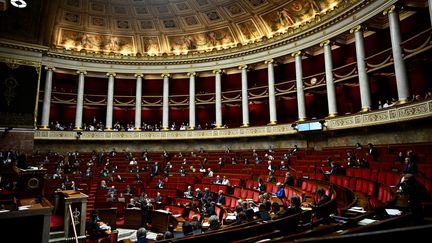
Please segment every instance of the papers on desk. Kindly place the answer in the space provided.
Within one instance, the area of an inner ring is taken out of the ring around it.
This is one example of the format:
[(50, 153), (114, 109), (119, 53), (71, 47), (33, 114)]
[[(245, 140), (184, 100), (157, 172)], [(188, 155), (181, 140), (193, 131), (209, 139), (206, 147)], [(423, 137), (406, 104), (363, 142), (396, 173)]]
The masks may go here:
[(233, 213), (228, 213), (227, 218), (226, 216), (226, 220), (236, 220), (236, 215)]
[(388, 215), (393, 216), (397, 216), (401, 215), (402, 212), (400, 210), (396, 209), (385, 209)]
[(366, 218), (358, 222), (358, 225), (366, 225), (371, 224), (377, 221), (377, 220)]
[(363, 207), (351, 207), (353, 208), (348, 209), (348, 211), (360, 213), (366, 213), (366, 212)]
[(27, 210), (31, 208), (31, 205), (25, 205), (24, 206), (20, 206), (19, 205), (18, 210)]
[(183, 216), (180, 214), (175, 214), (173, 215), (175, 218)]
[(209, 223), (207, 222), (203, 222), (202, 225), (204, 227), (209, 227)]

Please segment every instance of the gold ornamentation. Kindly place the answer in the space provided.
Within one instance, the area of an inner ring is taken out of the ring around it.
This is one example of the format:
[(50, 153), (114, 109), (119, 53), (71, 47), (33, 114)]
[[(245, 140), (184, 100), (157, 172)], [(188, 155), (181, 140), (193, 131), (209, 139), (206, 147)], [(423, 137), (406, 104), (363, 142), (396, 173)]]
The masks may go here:
[(6, 89), (5, 90), (3, 93), (4, 97), (5, 97), (6, 103), (8, 107), (10, 106), (15, 97), (15, 88), (19, 85), (16, 79), (11, 75), (3, 81)]

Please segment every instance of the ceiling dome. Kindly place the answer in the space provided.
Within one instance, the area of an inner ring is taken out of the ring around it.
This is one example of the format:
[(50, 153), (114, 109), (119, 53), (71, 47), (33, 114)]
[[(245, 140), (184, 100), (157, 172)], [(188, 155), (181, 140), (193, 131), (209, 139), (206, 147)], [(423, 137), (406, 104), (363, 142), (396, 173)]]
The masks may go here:
[(128, 55), (168, 55), (206, 52), (237, 47), (270, 39), (275, 36), (316, 23), (326, 15), (331, 15), (343, 5), (347, 7), (347, 0), (242, 0), (238, 1), (224, 0), (63, 0), (50, 10), (54, 19), (53, 29), (50, 46), (59, 49), (69, 49), (88, 52), (109, 53), (116, 53)]

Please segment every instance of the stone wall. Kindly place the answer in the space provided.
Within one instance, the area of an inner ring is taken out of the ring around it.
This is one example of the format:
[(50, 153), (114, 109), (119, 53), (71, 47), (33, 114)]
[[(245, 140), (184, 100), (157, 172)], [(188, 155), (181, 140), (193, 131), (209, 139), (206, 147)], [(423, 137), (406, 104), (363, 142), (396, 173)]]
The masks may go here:
[(7, 150), (14, 150), (23, 152), (27, 153), (31, 153), (33, 152), (34, 142), (34, 131), (32, 130), (19, 130), (13, 129), (11, 130), (4, 130), (0, 132), (0, 150), (4, 151)]

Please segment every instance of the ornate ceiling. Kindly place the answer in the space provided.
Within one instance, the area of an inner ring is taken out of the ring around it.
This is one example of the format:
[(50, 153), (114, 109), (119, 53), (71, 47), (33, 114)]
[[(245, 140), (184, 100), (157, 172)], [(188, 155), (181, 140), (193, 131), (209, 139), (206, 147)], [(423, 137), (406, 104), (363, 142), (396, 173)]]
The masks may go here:
[(56, 13), (51, 16), (54, 20), (51, 46), (60, 49), (69, 49), (89, 52), (116, 53), (128, 55), (162, 55), (183, 54), (232, 48), (262, 41), (297, 28), (303, 28), (308, 25), (316, 23), (325, 16), (331, 15), (344, 6), (348, 6), (357, 0), (213, 0), (61, 0), (57, 6), (50, 11)]

